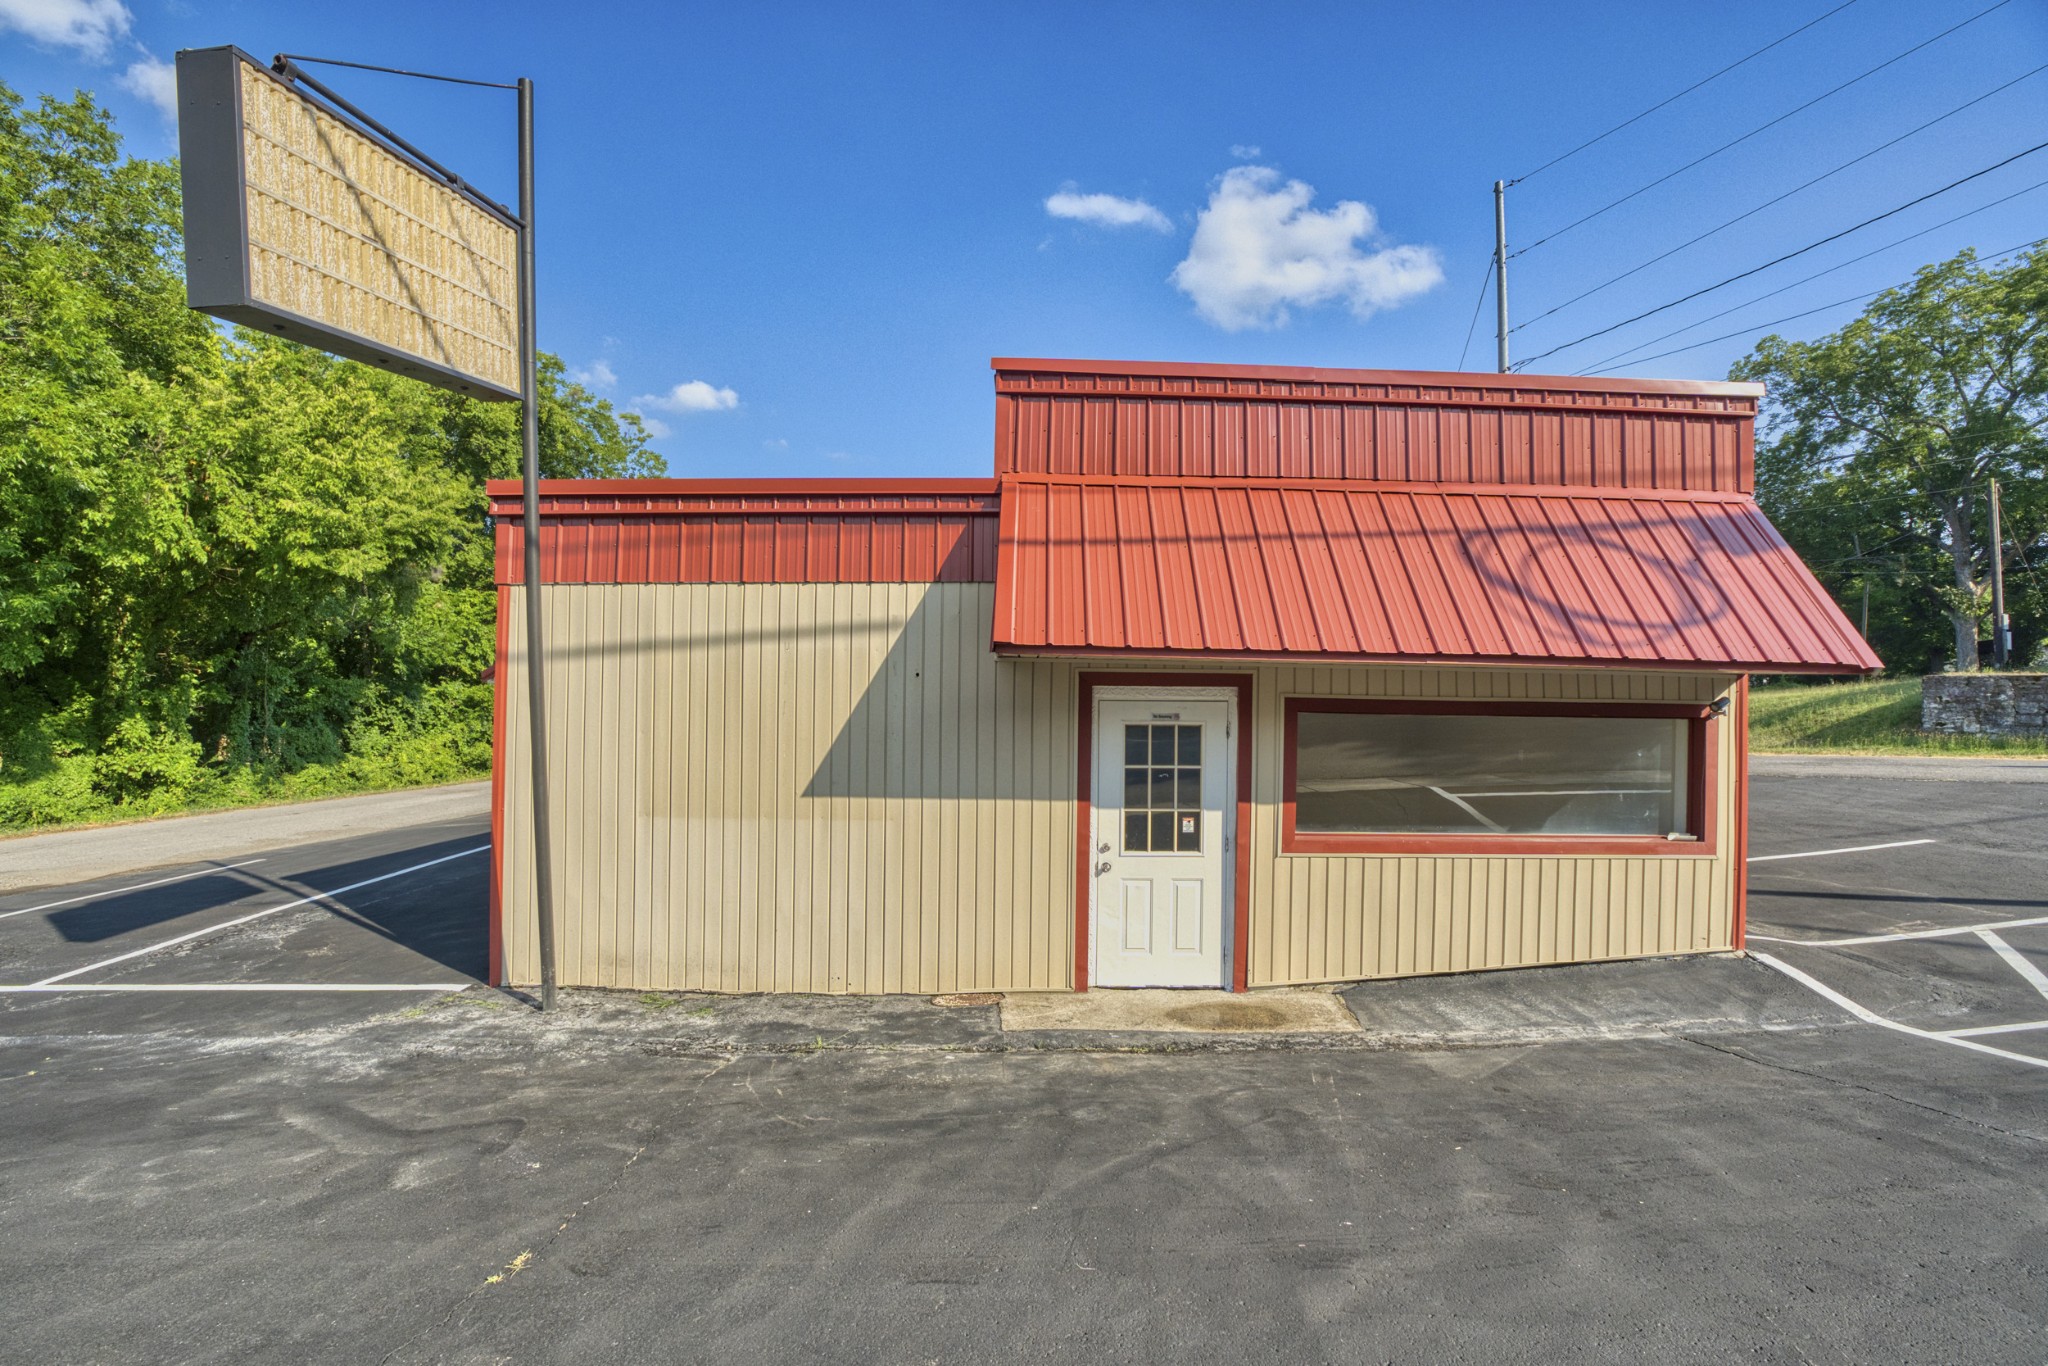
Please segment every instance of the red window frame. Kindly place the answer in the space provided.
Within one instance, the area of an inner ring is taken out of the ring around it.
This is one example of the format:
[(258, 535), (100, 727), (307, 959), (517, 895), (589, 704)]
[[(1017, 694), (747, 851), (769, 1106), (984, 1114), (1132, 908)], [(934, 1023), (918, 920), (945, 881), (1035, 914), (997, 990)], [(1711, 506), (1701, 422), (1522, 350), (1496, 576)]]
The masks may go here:
[[(1307, 854), (1598, 855), (1710, 857), (1717, 853), (1718, 715), (1707, 705), (1609, 702), (1569, 703), (1506, 701), (1477, 702), (1291, 697), (1284, 699), (1282, 852)], [(1318, 713), (1679, 719), (1688, 721), (1688, 831), (1695, 840), (1675, 841), (1656, 836), (1433, 834), (1401, 833), (1298, 832), (1296, 826), (1298, 718), (1303, 711)]]

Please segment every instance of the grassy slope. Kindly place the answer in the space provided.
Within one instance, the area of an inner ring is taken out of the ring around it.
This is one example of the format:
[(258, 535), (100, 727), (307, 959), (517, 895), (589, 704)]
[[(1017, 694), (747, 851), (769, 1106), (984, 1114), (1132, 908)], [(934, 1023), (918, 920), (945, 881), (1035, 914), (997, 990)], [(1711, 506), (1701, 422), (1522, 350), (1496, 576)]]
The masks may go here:
[(1919, 732), (1920, 682), (1916, 677), (1830, 685), (1779, 685), (1755, 688), (1751, 695), (1751, 747), (1756, 753), (1821, 753), (1950, 756), (2048, 756), (2048, 737), (2007, 737), (1930, 735)]

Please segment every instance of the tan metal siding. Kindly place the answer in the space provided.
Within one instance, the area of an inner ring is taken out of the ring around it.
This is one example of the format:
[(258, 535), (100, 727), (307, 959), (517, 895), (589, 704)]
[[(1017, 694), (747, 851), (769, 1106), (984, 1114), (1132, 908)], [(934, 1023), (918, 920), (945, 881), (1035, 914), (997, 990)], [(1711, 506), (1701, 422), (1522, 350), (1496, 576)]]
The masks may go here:
[[(1071, 985), (1075, 675), (1067, 663), (999, 660), (990, 653), (992, 594), (988, 584), (690, 585), (550, 585), (543, 600), (554, 650), (547, 673), (563, 981), (593, 986), (741, 991), (896, 992), (1057, 989)], [(506, 670), (504, 934), (511, 979), (535, 981), (523, 647), (515, 631)], [(509, 611), (523, 613), (522, 588), (511, 589)]]
[[(992, 585), (990, 584), (561, 585), (544, 590), (554, 653), (548, 675), (563, 981), (597, 986), (738, 991), (901, 992), (1061, 989), (1072, 984), (1076, 704), (1081, 661), (999, 658), (991, 654)], [(1732, 938), (1734, 727), (1720, 725), (1717, 857), (1440, 857), (1279, 853), (1283, 700), (1293, 695), (1709, 702), (1734, 684), (1730, 677), (1635, 672), (1260, 666), (1254, 668), (1249, 974), (1252, 985), (1330, 981), (1729, 948)], [(513, 631), (506, 670), (504, 934), (511, 979), (534, 981), (522, 633)], [(511, 588), (508, 610), (519, 619), (522, 589)]]
[(1462, 857), (1280, 853), (1281, 738), (1284, 700), (1292, 696), (1708, 702), (1734, 686), (1734, 677), (1598, 671), (1541, 673), (1495, 670), (1271, 668), (1256, 671), (1250, 983), (1257, 986), (1295, 984), (1730, 949), (1733, 935), (1732, 897), (1735, 739), (1732, 724), (1718, 726), (1716, 855), (1709, 857)]

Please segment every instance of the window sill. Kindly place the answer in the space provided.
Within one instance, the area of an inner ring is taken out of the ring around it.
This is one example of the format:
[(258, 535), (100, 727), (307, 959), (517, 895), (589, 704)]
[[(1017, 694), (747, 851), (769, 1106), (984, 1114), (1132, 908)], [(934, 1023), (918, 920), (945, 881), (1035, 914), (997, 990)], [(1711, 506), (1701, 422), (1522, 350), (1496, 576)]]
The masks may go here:
[(1599, 857), (1713, 858), (1718, 854), (1713, 840), (1670, 840), (1659, 837), (1540, 835), (1499, 836), (1294, 833), (1283, 840), (1281, 855), (1412, 855), (1472, 857), (1514, 856)]

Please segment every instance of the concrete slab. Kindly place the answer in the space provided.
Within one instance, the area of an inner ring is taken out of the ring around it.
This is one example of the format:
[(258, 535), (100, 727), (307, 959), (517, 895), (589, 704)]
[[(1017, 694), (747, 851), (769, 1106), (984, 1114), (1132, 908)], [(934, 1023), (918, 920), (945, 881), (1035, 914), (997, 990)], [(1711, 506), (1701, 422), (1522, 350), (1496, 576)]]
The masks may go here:
[(1354, 1034), (1360, 1032), (1359, 1022), (1333, 992), (1316, 989), (1279, 989), (1240, 994), (1219, 990), (1099, 990), (1082, 993), (1014, 993), (1005, 997), (1000, 1011), (1004, 1031), (1047, 1031), (1095, 1033), (1146, 1032), (1212, 1034)]

